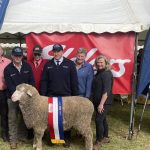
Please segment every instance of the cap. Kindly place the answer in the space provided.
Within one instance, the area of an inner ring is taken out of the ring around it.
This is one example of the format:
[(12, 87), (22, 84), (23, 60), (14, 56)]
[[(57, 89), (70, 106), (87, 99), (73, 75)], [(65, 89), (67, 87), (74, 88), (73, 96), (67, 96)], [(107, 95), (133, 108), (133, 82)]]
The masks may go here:
[(36, 45), (33, 49), (33, 53), (37, 53), (41, 54), (42, 53), (42, 49), (40, 45)]
[(63, 48), (61, 44), (54, 44), (52, 50), (53, 51), (63, 51)]
[(12, 53), (11, 54), (15, 56), (23, 56), (23, 49), (19, 47), (15, 47), (12, 49)]

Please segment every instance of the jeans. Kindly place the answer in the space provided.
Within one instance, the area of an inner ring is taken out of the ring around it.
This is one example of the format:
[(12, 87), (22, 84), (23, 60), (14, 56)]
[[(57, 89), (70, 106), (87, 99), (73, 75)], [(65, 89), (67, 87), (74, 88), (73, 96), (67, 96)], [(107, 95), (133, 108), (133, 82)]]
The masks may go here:
[(96, 127), (96, 140), (100, 141), (100, 140), (104, 138), (102, 137), (108, 137), (108, 125), (107, 121), (106, 116), (110, 107), (110, 105), (104, 105), (104, 109), (103, 113), (99, 113), (97, 109), (97, 107), (95, 107), (96, 115), (95, 121)]

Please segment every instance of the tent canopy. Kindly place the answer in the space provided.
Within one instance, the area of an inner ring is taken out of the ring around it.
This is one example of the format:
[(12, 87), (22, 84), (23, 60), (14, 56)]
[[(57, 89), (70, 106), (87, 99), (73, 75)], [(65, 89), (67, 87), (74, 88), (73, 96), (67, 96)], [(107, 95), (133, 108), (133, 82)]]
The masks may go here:
[(32, 32), (38, 33), (43, 32), (50, 32), (48, 33), (57, 32), (62, 32), (60, 33), (69, 32), (80, 32), (89, 33), (94, 32), (99, 33), (108, 32), (112, 33), (120, 31), (121, 32), (126, 32), (131, 31), (140, 32), (148, 28), (150, 23), (150, 10), (149, 8), (150, 4), (150, 0), (69, 0), (38, 0), (10, 0), (5, 17), (3, 25), (0, 31), (0, 33), (6, 33), (4, 32), (15, 33), (21, 32), (25, 34)]

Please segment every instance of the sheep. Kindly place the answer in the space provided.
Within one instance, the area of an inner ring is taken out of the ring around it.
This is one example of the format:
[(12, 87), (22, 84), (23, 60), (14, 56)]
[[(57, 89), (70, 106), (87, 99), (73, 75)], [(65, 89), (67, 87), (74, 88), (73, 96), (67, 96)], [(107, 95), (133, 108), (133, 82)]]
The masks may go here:
[[(22, 112), (25, 123), (28, 129), (29, 128), (33, 128), (34, 132), (33, 148), (37, 150), (42, 150), (42, 138), (46, 129), (47, 129), (48, 121), (48, 97), (44, 96), (41, 96), (36, 89), (36, 88), (30, 85), (24, 83), (17, 86), (15, 91), (12, 96), (12, 101), (14, 102), (19, 101), (19, 106)], [(94, 108), (92, 102), (86, 98), (78, 96), (68, 96), (66, 97), (62, 97), (62, 101), (63, 105), (62, 107), (63, 111), (63, 124), (64, 130), (67, 130), (73, 127), (75, 129), (85, 138), (85, 150), (92, 150), (93, 146), (93, 135), (91, 127), (91, 121), (94, 110)]]

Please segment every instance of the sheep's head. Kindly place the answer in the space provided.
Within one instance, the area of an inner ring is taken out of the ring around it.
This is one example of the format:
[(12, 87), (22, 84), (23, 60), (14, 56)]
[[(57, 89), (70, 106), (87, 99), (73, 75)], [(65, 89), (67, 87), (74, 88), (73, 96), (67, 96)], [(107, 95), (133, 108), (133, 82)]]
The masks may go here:
[(24, 84), (21, 84), (16, 87), (16, 91), (13, 93), (12, 98), (11, 96), (12, 101), (16, 102), (17, 101), (21, 101), (21, 99), (29, 99), (29, 97), (32, 97), (37, 95), (38, 94), (39, 94), (35, 87), (34, 87), (31, 85), (23, 83)]

